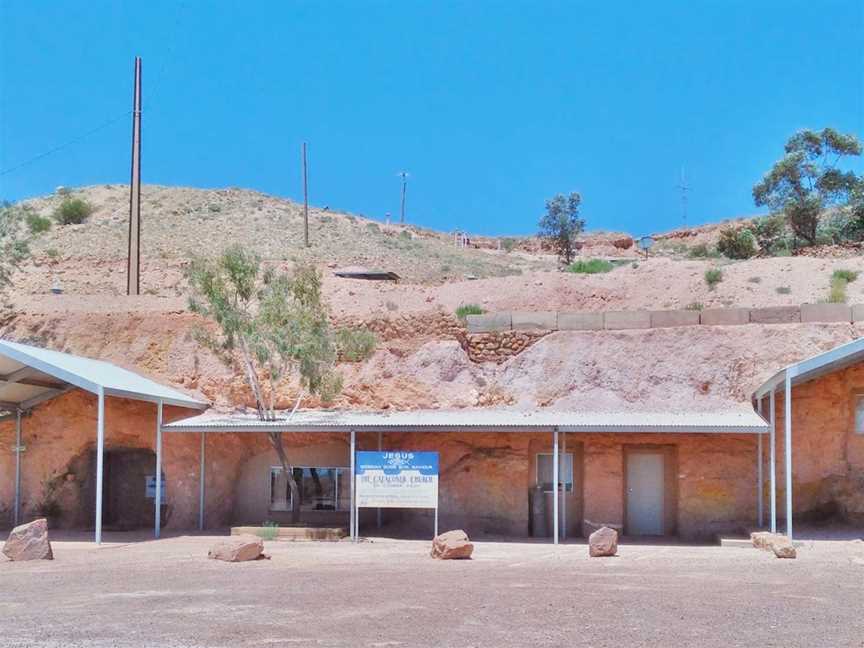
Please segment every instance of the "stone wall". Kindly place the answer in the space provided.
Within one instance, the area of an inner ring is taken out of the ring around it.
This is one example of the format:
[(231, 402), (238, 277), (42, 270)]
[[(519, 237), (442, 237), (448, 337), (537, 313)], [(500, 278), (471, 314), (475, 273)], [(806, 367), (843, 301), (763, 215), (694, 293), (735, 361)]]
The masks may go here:
[(475, 362), (495, 362), (500, 363), (519, 353), (550, 332), (546, 331), (506, 331), (498, 333), (484, 333), (466, 336), (466, 350), (470, 359)]

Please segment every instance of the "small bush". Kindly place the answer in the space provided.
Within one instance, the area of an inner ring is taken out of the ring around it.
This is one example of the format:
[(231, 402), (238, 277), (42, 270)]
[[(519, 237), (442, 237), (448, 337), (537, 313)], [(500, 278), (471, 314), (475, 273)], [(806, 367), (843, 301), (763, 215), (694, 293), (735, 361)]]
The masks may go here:
[(258, 530), (258, 534), (263, 540), (274, 541), (278, 537), (279, 523), (267, 520), (263, 523), (261, 529)]
[(846, 269), (836, 269), (832, 275), (832, 279), (841, 279), (849, 283), (854, 282), (858, 276), (858, 272)]
[(704, 243), (699, 243), (689, 248), (688, 253), (689, 258), (707, 258), (711, 257), (716, 256), (716, 253), (710, 249), (708, 245)]
[(755, 219), (751, 224), (752, 231), (754, 235), (759, 248), (768, 253), (773, 254), (773, 250), (780, 241), (784, 237), (786, 225), (785, 218), (782, 214), (777, 214)]
[(511, 238), (504, 238), (501, 242), (502, 248), (508, 253), (512, 252), (515, 248), (517, 243), (515, 239)]
[(37, 235), (50, 230), (52, 224), (51, 220), (34, 212), (28, 212), (26, 218), (27, 225), (31, 234)]
[(831, 277), (829, 293), (827, 300), (828, 303), (845, 303), (847, 299), (847, 292), (848, 281), (841, 276), (835, 275)]
[(762, 279), (758, 276), (754, 276), (747, 279), (748, 282), (752, 283), (757, 284), (761, 283)]
[(62, 225), (77, 224), (81, 224), (93, 213), (94, 209), (87, 201), (79, 198), (66, 198), (53, 213), (53, 217)]
[(752, 257), (756, 252), (756, 240), (752, 232), (748, 229), (737, 230), (731, 227), (721, 230), (717, 248), (720, 253), (731, 259), (746, 259)]
[(704, 304), (700, 302), (693, 302), (685, 306), (685, 310), (692, 311), (700, 311), (704, 310)]
[(377, 344), (377, 339), (374, 333), (366, 328), (356, 329), (357, 330), (343, 328), (336, 331), (336, 343), (340, 356), (345, 360), (352, 362), (358, 362), (366, 360), (373, 354)]
[(712, 268), (705, 271), (704, 276), (705, 281), (708, 286), (711, 291), (722, 281), (723, 277), (723, 271), (719, 268)]
[(588, 260), (579, 260), (571, 264), (567, 269), (568, 272), (586, 274), (596, 274), (609, 272), (615, 268), (615, 265), (609, 261), (602, 259), (592, 259)]
[(791, 293), (791, 288), (788, 286), (780, 286), (775, 289), (775, 290), (778, 294), (787, 295)]
[(46, 254), (49, 258), (54, 259), (58, 258), (60, 255), (59, 251), (55, 248), (50, 248), (46, 250)]
[(464, 321), (468, 315), (482, 315), (485, 311), (483, 308), (475, 304), (463, 304), (458, 307), (455, 312), (457, 318)]

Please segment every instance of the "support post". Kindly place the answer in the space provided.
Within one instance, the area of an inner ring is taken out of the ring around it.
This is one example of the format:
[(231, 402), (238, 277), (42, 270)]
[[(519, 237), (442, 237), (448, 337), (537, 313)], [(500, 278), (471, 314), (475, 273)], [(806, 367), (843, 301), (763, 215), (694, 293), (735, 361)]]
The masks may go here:
[(102, 536), (102, 520), (103, 486), (104, 448), (104, 432), (105, 400), (104, 389), (100, 385), (97, 395), (97, 451), (96, 484), (95, 523), (95, 540), (96, 544), (101, 544)]
[(156, 445), (156, 460), (155, 483), (155, 538), (159, 539), (161, 532), (161, 516), (162, 494), (162, 432), (163, 410), (163, 404), (160, 399), (157, 403), (157, 422)]
[(202, 431), (200, 434), (200, 449), (199, 454), (200, 458), (199, 477), (199, 514), (198, 525), (199, 531), (204, 531), (205, 501), (205, 445), (206, 433)]
[[(757, 437), (757, 491), (758, 495), (757, 502), (757, 523), (759, 528), (762, 528), (764, 524), (764, 491), (763, 468), (763, 441), (762, 436), (761, 432)], [(763, 410), (763, 398), (760, 397), (758, 404), (759, 413), (764, 417)]]
[(565, 480), (563, 481), (561, 490), (562, 494), (562, 504), (561, 517), (562, 527), (561, 534), (562, 540), (566, 540), (567, 536), (567, 492), (566, 487), (567, 483), (566, 478), (567, 450), (567, 433), (562, 431), (562, 453), (565, 470)]
[(15, 472), (14, 495), (14, 526), (20, 525), (20, 510), (21, 494), (20, 490), (21, 482), (21, 463), (22, 441), (22, 413), (20, 409), (16, 409), (16, 435), (15, 458)]
[(559, 541), (559, 463), (560, 459), (559, 455), (558, 428), (556, 427), (553, 432), (553, 544), (557, 545)]
[(770, 416), (770, 469), (769, 474), (770, 488), (770, 529), (772, 533), (776, 533), (777, 529), (776, 492), (776, 420), (775, 397), (775, 392), (772, 388), (769, 398)]
[(351, 479), (350, 517), (349, 521), (350, 525), (350, 537), (352, 542), (357, 542), (357, 527), (356, 523), (357, 519), (356, 496), (356, 467), (355, 463), (356, 459), (356, 434), (353, 428), (350, 432), (350, 481)]
[[(377, 519), (376, 521), (378, 530), (382, 527), (382, 510), (379, 506), (376, 513)], [(381, 452), (383, 448), (383, 432), (379, 431), (378, 434), (378, 451)], [(436, 510), (436, 537), (437, 535), (437, 508)]]
[(787, 369), (785, 377), (784, 420), (784, 429), (785, 433), (784, 446), (785, 470), (786, 492), (786, 507), (787, 537), (791, 542), (793, 538), (792, 509), (792, 426), (791, 418), (792, 416), (792, 408), (791, 377)]

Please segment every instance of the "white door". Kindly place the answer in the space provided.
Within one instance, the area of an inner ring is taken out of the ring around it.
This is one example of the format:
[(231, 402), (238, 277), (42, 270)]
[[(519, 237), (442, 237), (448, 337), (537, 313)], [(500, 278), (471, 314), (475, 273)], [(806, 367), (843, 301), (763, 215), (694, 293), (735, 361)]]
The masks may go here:
[(632, 535), (664, 535), (664, 453), (632, 452), (627, 454), (627, 534)]

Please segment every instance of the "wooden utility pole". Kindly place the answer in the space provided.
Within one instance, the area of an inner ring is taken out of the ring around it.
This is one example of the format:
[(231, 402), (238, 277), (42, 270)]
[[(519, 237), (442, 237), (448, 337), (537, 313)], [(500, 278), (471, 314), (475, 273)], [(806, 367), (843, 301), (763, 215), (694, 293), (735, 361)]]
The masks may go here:
[(407, 185), (407, 179), (408, 173), (405, 171), (401, 171), (399, 174), (402, 180), (401, 187), (401, 202), (400, 223), (404, 224), (405, 220), (406, 195)]
[(133, 103), (131, 178), (130, 183), (130, 207), (127, 272), (127, 295), (140, 295), (140, 242), (141, 208), (141, 103), (142, 99), (141, 84), (142, 61), (140, 57), (135, 57)]
[(303, 180), (304, 208), (304, 242), (306, 247), (310, 246), (309, 237), (308, 203), (308, 187), (307, 164), (307, 146), (305, 142), (302, 145), (302, 158)]

